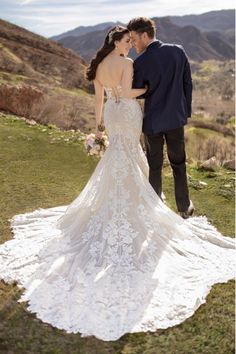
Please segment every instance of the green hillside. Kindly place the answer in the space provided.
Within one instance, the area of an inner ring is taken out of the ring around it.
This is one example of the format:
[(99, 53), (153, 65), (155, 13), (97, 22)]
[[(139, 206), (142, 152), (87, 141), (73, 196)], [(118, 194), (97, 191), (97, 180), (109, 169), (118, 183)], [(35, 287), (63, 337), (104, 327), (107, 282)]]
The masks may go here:
[[(68, 334), (41, 322), (36, 316), (25, 311), (26, 306), (22, 303), (17, 303), (21, 291), (14, 285), (10, 285), (0, 282), (0, 353), (29, 354), (45, 353), (50, 354), (180, 354), (229, 354), (234, 352), (234, 281), (223, 284), (215, 284), (207, 298), (207, 302), (199, 308), (193, 316), (180, 325), (155, 333), (126, 334), (117, 342), (104, 342), (95, 338), (81, 338), (79, 334)], [(16, 117), (0, 113), (0, 239), (1, 243), (12, 237), (10, 232), (8, 219), (16, 214), (32, 211), (40, 207), (44, 208), (68, 204), (80, 193), (94, 169), (97, 162), (95, 158), (87, 156), (78, 133), (71, 131), (63, 132), (53, 126), (31, 125)], [(234, 173), (220, 168), (215, 172), (204, 172), (198, 169), (193, 165), (188, 165), (188, 169), (191, 198), (196, 206), (198, 214), (205, 214), (214, 225), (224, 234), (232, 237), (234, 233)], [(174, 209), (175, 205), (173, 198), (173, 180), (168, 165), (164, 171), (164, 190), (169, 205)]]

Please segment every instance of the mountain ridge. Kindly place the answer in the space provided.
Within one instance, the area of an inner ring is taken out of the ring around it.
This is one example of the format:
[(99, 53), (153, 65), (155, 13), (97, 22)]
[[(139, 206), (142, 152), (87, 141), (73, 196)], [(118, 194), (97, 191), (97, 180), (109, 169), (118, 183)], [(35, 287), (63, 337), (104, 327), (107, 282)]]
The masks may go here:
[[(235, 35), (234, 31), (235, 25), (235, 15), (234, 10), (227, 10), (212, 11), (198, 15), (171, 16), (157, 17), (152, 18), (156, 23), (158, 39), (167, 42), (175, 43), (183, 45), (190, 59), (199, 61), (212, 59), (217, 60), (223, 60), (234, 59), (235, 51)], [(73, 30), (51, 37), (55, 41), (66, 47), (71, 49), (80, 54), (86, 62), (90, 61), (98, 49), (102, 46), (104, 38), (109, 28), (117, 24), (123, 24), (120, 22), (106, 22), (91, 26), (81, 26), (77, 27)], [(133, 49), (129, 54), (134, 60), (136, 55)]]
[[(235, 14), (233, 9), (212, 11), (196, 15), (170, 16), (164, 16), (160, 17), (155, 15), (154, 18), (162, 19), (168, 17), (171, 21), (173, 23), (181, 27), (188, 25), (193, 25), (201, 30), (212, 31), (220, 31), (222, 30), (227, 31), (235, 29)], [(94, 25), (95, 26), (79, 26), (74, 29), (53, 36), (49, 39), (58, 40), (68, 36), (76, 36), (99, 30), (103, 30), (118, 24), (124, 25), (126, 24), (118, 21), (116, 22), (106, 22)], [(221, 19), (222, 15), (224, 19), (223, 26)]]

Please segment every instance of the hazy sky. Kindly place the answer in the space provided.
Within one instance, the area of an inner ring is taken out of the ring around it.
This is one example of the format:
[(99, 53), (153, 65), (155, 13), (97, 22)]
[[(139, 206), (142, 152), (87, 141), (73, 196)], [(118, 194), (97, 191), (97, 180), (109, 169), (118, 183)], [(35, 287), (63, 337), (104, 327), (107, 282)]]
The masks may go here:
[(197, 0), (171, 0), (167, 1), (161, 0), (95, 0), (91, 1), (81, 0), (0, 0), (0, 18), (4, 19), (37, 33), (48, 37), (54, 35), (58, 34), (82, 25), (86, 26), (111, 21), (121, 21), (127, 23), (131, 18), (139, 16), (156, 17), (171, 15), (198, 14), (214, 10), (229, 9), (233, 9), (235, 5), (235, 1), (231, 0)]

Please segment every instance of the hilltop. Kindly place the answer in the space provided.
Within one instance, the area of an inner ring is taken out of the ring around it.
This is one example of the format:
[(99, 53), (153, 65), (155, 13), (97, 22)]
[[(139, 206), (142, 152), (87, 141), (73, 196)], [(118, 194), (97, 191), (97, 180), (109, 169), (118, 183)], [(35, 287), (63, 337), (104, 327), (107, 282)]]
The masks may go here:
[(1, 70), (12, 73), (22, 75), (30, 79), (30, 83), (34, 83), (36, 84), (40, 82), (56, 85), (61, 85), (67, 87), (86, 88), (88, 85), (84, 78), (85, 62), (79, 55), (55, 42), (44, 37), (36, 34), (16, 25), (0, 19), (0, 66)]
[(86, 63), (80, 56), (71, 50), (64, 47), (60, 44), (3, 20), (0, 20), (0, 110), (3, 110), (45, 123), (53, 123), (63, 128), (89, 127), (90, 117), (94, 116), (93, 109), (93, 99), (88, 92), (91, 92), (91, 85), (85, 78)]

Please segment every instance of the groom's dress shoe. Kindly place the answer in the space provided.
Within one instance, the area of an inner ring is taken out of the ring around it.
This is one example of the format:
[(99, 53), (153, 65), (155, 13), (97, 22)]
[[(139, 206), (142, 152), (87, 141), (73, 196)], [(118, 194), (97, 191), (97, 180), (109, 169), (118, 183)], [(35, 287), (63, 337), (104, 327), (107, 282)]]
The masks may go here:
[(190, 217), (190, 215), (191, 217), (195, 209), (193, 204), (191, 200), (190, 199), (190, 204), (187, 210), (185, 211), (183, 211), (179, 212), (179, 214), (182, 218), (186, 219)]
[(161, 198), (162, 202), (166, 204), (166, 197), (164, 193), (162, 192), (161, 194)]

